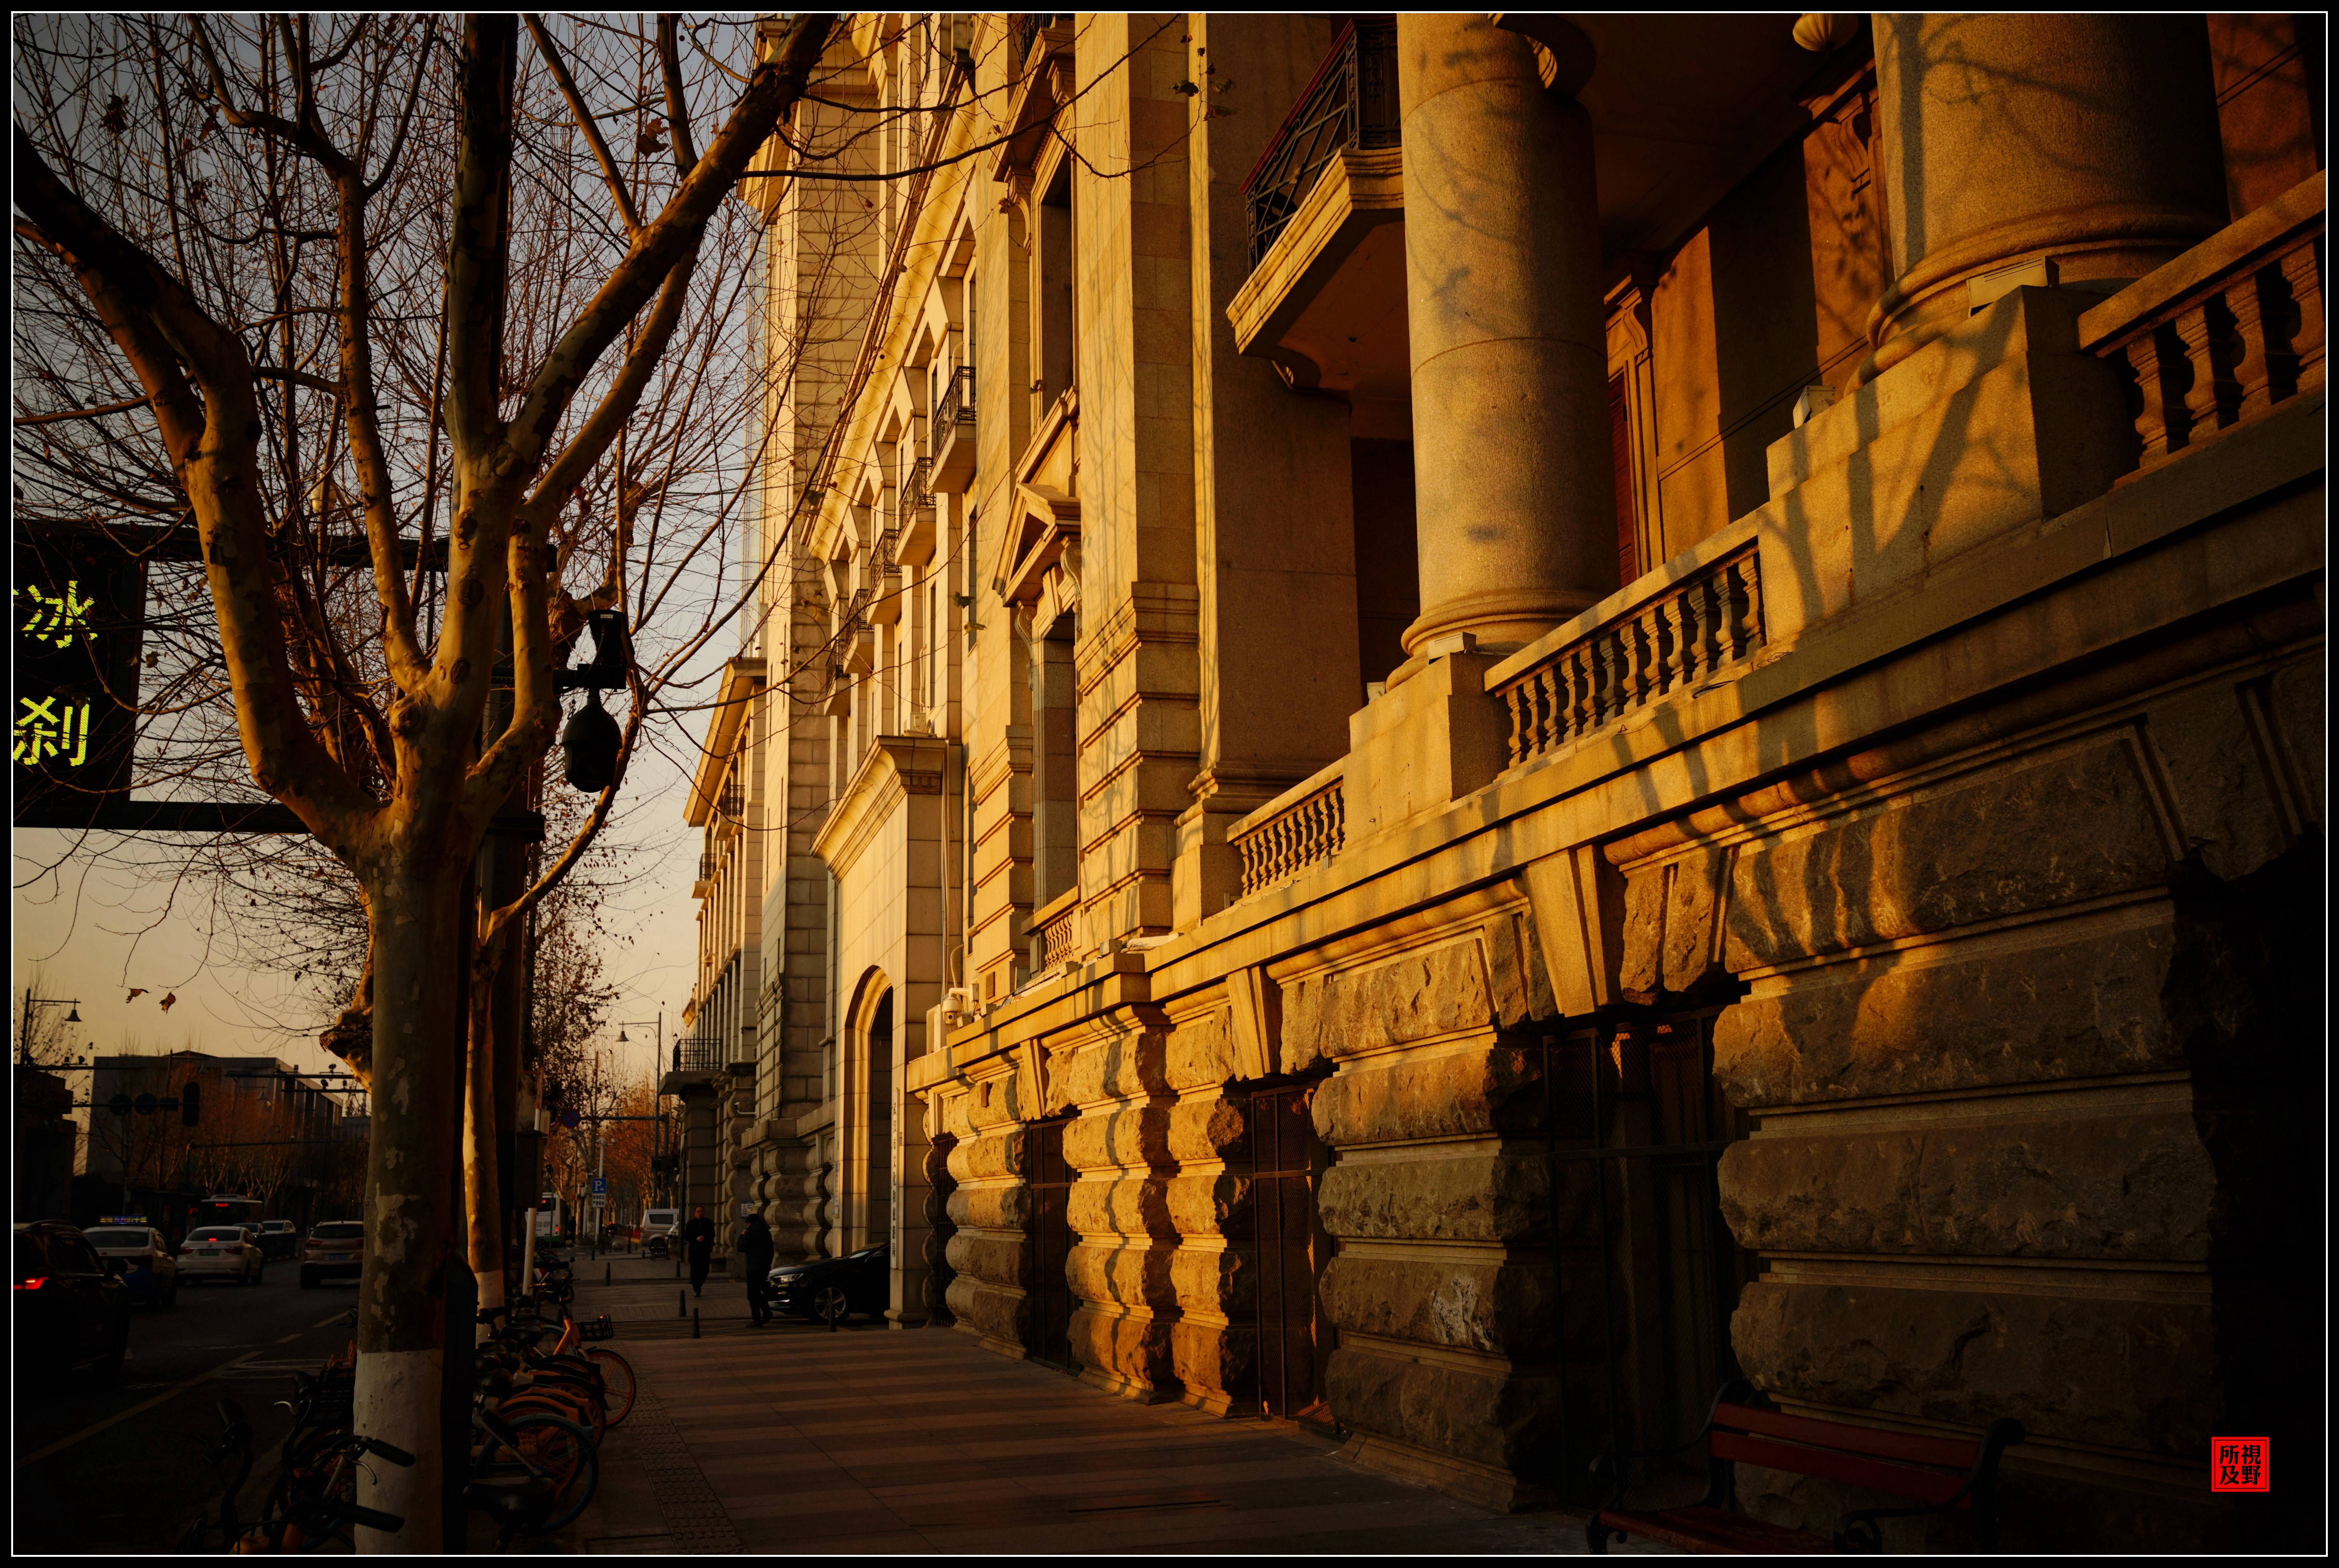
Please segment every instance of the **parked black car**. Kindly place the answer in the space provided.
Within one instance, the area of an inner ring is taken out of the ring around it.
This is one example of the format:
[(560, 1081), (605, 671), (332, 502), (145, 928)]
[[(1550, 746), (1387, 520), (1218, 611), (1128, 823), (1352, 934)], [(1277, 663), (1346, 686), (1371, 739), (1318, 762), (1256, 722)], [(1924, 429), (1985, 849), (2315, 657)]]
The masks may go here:
[(773, 1268), (767, 1277), (773, 1310), (815, 1321), (826, 1321), (826, 1308), (840, 1293), (844, 1306), (840, 1317), (856, 1314), (882, 1317), (890, 1305), (890, 1246), (883, 1244), (841, 1257), (785, 1265)]
[(19, 1383), (84, 1366), (94, 1366), (102, 1380), (118, 1377), (125, 1356), (133, 1297), (121, 1259), (101, 1259), (79, 1228), (59, 1221), (37, 1221), (15, 1225), (15, 1276), (14, 1285), (15, 1368)]

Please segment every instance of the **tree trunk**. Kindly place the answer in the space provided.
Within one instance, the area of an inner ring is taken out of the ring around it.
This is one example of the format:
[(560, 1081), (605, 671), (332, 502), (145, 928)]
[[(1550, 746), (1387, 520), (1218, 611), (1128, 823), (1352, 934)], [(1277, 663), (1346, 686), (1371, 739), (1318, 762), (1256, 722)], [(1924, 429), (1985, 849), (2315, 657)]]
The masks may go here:
[(371, 1133), (368, 1170), (370, 1241), (361, 1281), (353, 1431), (416, 1455), (412, 1467), (377, 1463), (361, 1467), (360, 1503), (407, 1521), (395, 1533), (358, 1528), (355, 1544), (363, 1552), (436, 1553), (442, 1547), (440, 1420), (447, 1261), (454, 1248), (457, 1195), (448, 1190), (456, 1160), (464, 1019), (452, 965), (469, 959), (461, 892), (465, 856), (424, 853), (402, 856), (369, 889), (375, 952)]
[(486, 961), (474, 973), (470, 991), (466, 1079), (464, 1156), (468, 1217), (468, 1258), (477, 1282), (479, 1309), (484, 1313), (506, 1305), (502, 1228), (504, 1201), (499, 1166), (495, 1030), (493, 1026), (498, 977), (512, 944), (508, 934), (494, 942)]

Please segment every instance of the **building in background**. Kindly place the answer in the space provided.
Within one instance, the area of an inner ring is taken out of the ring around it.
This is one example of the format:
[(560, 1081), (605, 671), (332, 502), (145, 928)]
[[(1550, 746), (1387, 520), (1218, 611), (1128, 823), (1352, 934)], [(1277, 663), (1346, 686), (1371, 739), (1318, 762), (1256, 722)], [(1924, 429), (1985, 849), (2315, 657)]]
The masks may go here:
[(15, 1069), (13, 1211), (15, 1221), (64, 1218), (69, 1211), (71, 1181), (74, 1172), (81, 1129), (72, 1115), (73, 1097), (71, 1082), (65, 1076), (19, 1064)]
[[(786, 1247), (828, 1256), (891, 1239), (897, 1324), (945, 1323), (1130, 1396), (1321, 1423), (1364, 1460), (1498, 1506), (1580, 1495), (1594, 1453), (1682, 1442), (1727, 1376), (1747, 1376), (1782, 1407), (1917, 1433), (1972, 1434), (2009, 1415), (2030, 1435), (2007, 1459), (2007, 1540), (2044, 1549), (2296, 1544), (2314, 1506), (2211, 1494), (2210, 1435), (2265, 1432), (2319, 1475), (2323, 767), (2322, 28), (2314, 16), (1171, 16), (860, 15), (765, 169), (902, 177), (745, 181), (767, 222), (756, 632), (726, 673), (689, 811), (707, 833), (691, 1074), (704, 1079), (706, 1188), (762, 1207)], [(1841, 1490), (1742, 1477), (1742, 1500), (1781, 1524), (1833, 1520)]]
[[(163, 1054), (96, 1056), (90, 1070), (91, 1094), (73, 1210), (77, 1222), (87, 1223), (104, 1214), (145, 1213), (175, 1235), (190, 1203), (212, 1193), (234, 1192), (262, 1199), (267, 1213), (303, 1228), (319, 1217), (343, 1217), (362, 1192), (363, 1145), (344, 1129), (346, 1095), (333, 1084), (271, 1057), (224, 1057), (184, 1050)], [(139, 1100), (182, 1101), (189, 1083), (198, 1089), (199, 1115), (191, 1127), (179, 1105), (139, 1110)]]

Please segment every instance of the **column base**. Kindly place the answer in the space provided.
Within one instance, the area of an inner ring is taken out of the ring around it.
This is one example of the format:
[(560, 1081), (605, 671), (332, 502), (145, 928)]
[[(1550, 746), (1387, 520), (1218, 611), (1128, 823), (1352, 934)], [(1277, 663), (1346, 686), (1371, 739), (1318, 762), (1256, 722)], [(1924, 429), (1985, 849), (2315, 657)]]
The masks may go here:
[(1347, 839), (1352, 843), (1474, 792), (1492, 782), (1506, 764), (1507, 721), (1501, 703), (1484, 690), (1485, 675), (1499, 659), (1478, 649), (1467, 633), (1452, 638), (1452, 650), (1433, 656), (1351, 717), (1351, 748), (1344, 782)]

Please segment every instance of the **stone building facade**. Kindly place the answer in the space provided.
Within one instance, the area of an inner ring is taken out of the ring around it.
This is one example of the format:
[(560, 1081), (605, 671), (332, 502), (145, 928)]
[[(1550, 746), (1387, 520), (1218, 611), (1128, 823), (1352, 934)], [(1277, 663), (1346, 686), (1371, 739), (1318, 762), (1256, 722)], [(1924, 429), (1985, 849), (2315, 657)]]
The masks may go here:
[[(1190, 15), (855, 16), (819, 94), (744, 191), (769, 220), (759, 625), (708, 751), (762, 771), (710, 899), (731, 899), (740, 1071), (754, 1098), (725, 1155), (782, 1236), (807, 1253), (892, 1243), (898, 1325), (946, 1324), (1126, 1395), (1337, 1429), (1357, 1457), (1501, 1507), (1580, 1497), (1592, 1455), (1687, 1436), (1723, 1378), (1743, 1375), (1781, 1406), (1917, 1433), (1969, 1433), (2012, 1415), (2007, 1540), (2043, 1547), (2269, 1543), (2317, 1515), (2304, 1502), (2211, 1494), (2209, 1436), (2269, 1432), (2318, 1475), (2321, 1064), (2324, 422), (2320, 23), (2311, 16), (1308, 17)], [(1833, 1519), (1828, 1486), (1748, 1471), (1741, 1500), (1782, 1523)]]

